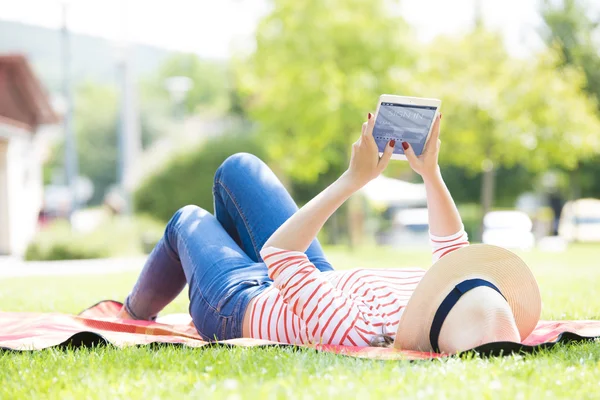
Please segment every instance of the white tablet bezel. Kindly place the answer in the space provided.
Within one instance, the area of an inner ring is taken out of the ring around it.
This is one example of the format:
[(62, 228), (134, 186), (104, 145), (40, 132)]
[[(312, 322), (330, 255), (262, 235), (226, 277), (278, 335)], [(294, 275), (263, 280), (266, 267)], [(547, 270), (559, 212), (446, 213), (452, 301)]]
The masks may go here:
[[(376, 122), (380, 107), (382, 102), (411, 106), (409, 105), (424, 106), (432, 106), (437, 108), (425, 142), (425, 146), (429, 140), (435, 120), (438, 116), (441, 105), (441, 100), (430, 98), (422, 98), (402, 96), (384, 94), (380, 96), (375, 114), (375, 122)], [(397, 154), (393, 153), (391, 158), (398, 160), (408, 160), (404, 154)], [(398, 143), (395, 145), (399, 146), (402, 144)], [(380, 156), (384, 153), (380, 152)]]

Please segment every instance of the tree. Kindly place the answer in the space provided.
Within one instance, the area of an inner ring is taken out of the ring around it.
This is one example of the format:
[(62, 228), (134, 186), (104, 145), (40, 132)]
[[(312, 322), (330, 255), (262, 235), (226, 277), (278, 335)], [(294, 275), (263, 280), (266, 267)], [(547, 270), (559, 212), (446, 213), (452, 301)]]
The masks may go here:
[(398, 74), (402, 67), (413, 61), (406, 43), (410, 41), (407, 25), (384, 0), (309, 0), (305, 1), (285, 0), (274, 0), (272, 12), (259, 23), (256, 35), (256, 51), (248, 58), (239, 63), (237, 79), (251, 117), (259, 123), (259, 128), (271, 159), (279, 165), (280, 169), (303, 181), (314, 182), (320, 175), (332, 170), (337, 171), (346, 167), (351, 142), (355, 140), (368, 111), (374, 110), (379, 95), (386, 92), (395, 93), (403, 90), (393, 84), (398, 82)]
[(112, 185), (116, 183), (117, 177), (118, 155), (118, 108), (119, 104), (117, 92), (111, 87), (101, 86), (85, 85), (78, 90), (74, 121), (77, 138), (77, 147), (80, 166), (79, 171), (80, 175), (90, 178), (94, 184), (95, 189), (92, 202), (97, 204), (103, 200), (105, 191)]
[(423, 93), (435, 89), (443, 101), (443, 148), (441, 162), (465, 168), (474, 172), (483, 172), (481, 193), (483, 214), (490, 210), (494, 196), (494, 170), (500, 166), (510, 167), (521, 165), (532, 171), (541, 171), (556, 165), (571, 169), (576, 167), (579, 160), (600, 150), (600, 123), (595, 113), (596, 104), (583, 94), (581, 89), (585, 83), (584, 77), (575, 69), (566, 68), (557, 73), (555, 57), (548, 53), (539, 54), (535, 59), (515, 60), (507, 55), (501, 38), (496, 34), (478, 28), (461, 38), (439, 38), (424, 56), (418, 69)]
[[(89, 178), (94, 185), (94, 193), (89, 203), (93, 205), (102, 203), (106, 190), (117, 183), (118, 151), (118, 108), (120, 104), (115, 86), (86, 83), (77, 88), (75, 95), (74, 110), (74, 124), (79, 165), (79, 175)], [(62, 179), (64, 162), (64, 142), (59, 142), (45, 168), (45, 184), (53, 183), (64, 184)], [(147, 145), (158, 135), (155, 128), (149, 120), (146, 112), (141, 112), (142, 141)]]
[(290, 0), (273, 0), (273, 12), (262, 20), (256, 33), (256, 51), (240, 65), (237, 76), (251, 117), (257, 121), (271, 158), (295, 178), (310, 182), (346, 167), (349, 144), (354, 140), (366, 110), (373, 110), (378, 95), (385, 93), (438, 97), (443, 100), (444, 125), (442, 163), (462, 168), (473, 173), (483, 173), (481, 195), (484, 214), (492, 207), (495, 187), (494, 171), (499, 168), (508, 169), (520, 166), (535, 173), (557, 165), (573, 169), (580, 159), (600, 150), (598, 135), (600, 124), (595, 114), (595, 104), (581, 92), (586, 81), (580, 72), (572, 68), (556, 71), (557, 59), (549, 51), (524, 60), (510, 58), (499, 35), (486, 31), (480, 24), (469, 34), (456, 38), (439, 38), (432, 46), (420, 46), (418, 55), (410, 45), (410, 33), (406, 24), (392, 13), (385, 1), (338, 0), (297, 2)]
[[(560, 66), (575, 66), (580, 67), (586, 78), (584, 86), (586, 91), (600, 100), (600, 60), (600, 56), (597, 50), (600, 45), (600, 41), (595, 34), (600, 24), (600, 9), (594, 21), (591, 15), (589, 3), (581, 0), (544, 0), (541, 13), (546, 25), (541, 33), (549, 47), (555, 49), (560, 57)], [(600, 112), (600, 101), (597, 105)]]
[[(88, 83), (78, 87), (75, 94), (74, 125), (79, 165), (79, 175), (87, 177), (94, 183), (94, 192), (90, 204), (98, 204), (102, 202), (105, 190), (116, 182), (118, 157), (117, 148), (117, 112), (118, 102), (117, 93), (114, 87), (94, 85)], [(64, 142), (59, 142), (56, 147), (51, 158), (44, 169), (50, 172), (46, 174), (46, 183), (64, 183), (62, 179), (64, 162)]]
[[(599, 33), (600, 19), (600, 12), (597, 8), (595, 18), (591, 3), (579, 0), (570, 0), (550, 1), (546, 0), (542, 5), (541, 14), (546, 25), (540, 32), (549, 47), (557, 53), (560, 61), (559, 68), (580, 68), (585, 76), (586, 80), (584, 88), (591, 96), (595, 97), (600, 114), (600, 55), (597, 50), (600, 45)], [(571, 173), (571, 197), (590, 196), (600, 197), (600, 181), (596, 178), (600, 173), (600, 154), (592, 158), (580, 162), (576, 173)]]

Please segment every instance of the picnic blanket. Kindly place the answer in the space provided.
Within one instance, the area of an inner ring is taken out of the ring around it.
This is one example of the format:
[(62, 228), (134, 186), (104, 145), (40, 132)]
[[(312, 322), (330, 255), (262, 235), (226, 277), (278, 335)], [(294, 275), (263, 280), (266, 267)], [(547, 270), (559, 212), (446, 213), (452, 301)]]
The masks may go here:
[[(114, 317), (123, 305), (119, 302), (109, 300), (100, 302), (77, 315), (52, 313), (0, 312), (0, 349), (7, 351), (25, 351), (38, 350), (53, 347), (86, 347), (110, 344), (119, 347), (135, 345), (166, 344), (195, 347), (216, 346), (292, 346), (269, 341), (244, 338), (214, 342), (203, 341), (191, 322), (191, 317), (187, 314), (177, 314), (160, 317), (156, 322), (121, 320)], [(600, 321), (584, 320), (586, 321), (540, 321), (533, 333), (522, 343), (500, 342), (485, 345), (472, 349), (482, 355), (497, 355), (535, 351), (536, 349), (552, 347), (558, 343), (592, 340), (600, 335)], [(443, 357), (443, 354), (382, 348), (358, 347), (334, 345), (313, 345), (296, 347), (308, 347), (317, 351), (328, 352), (354, 357), (385, 360), (413, 360)]]

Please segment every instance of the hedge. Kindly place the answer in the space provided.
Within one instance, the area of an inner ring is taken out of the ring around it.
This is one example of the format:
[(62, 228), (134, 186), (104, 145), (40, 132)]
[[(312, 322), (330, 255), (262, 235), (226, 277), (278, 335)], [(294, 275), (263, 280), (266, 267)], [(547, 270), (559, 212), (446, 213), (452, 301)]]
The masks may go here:
[(94, 231), (87, 233), (81, 233), (72, 230), (70, 224), (65, 220), (58, 220), (43, 228), (29, 245), (25, 254), (25, 259), (41, 261), (56, 260), (88, 259), (130, 256), (148, 253), (164, 233), (164, 224), (151, 218), (138, 216), (136, 217), (114, 217), (104, 222)]
[(186, 204), (194, 204), (212, 212), (213, 208), (212, 185), (215, 171), (228, 156), (240, 152), (246, 152), (254, 154), (262, 158), (266, 152), (253, 135), (227, 135), (221, 137), (209, 139), (200, 146), (183, 152), (173, 157), (156, 172), (141, 182), (134, 194), (134, 205), (136, 212), (150, 215), (162, 221), (168, 221), (175, 211)]

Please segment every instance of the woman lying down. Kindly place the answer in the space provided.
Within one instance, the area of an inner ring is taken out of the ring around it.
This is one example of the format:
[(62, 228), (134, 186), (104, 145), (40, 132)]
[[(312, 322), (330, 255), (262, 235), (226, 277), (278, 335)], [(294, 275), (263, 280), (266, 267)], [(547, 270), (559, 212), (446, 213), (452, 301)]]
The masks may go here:
[(491, 342), (504, 341), (519, 342), (529, 335), (538, 321), (541, 309), (540, 295), (535, 279), (523, 261), (509, 250), (487, 245), (469, 245), (459, 214), (438, 167), (440, 116), (436, 119), (431, 136), (422, 155), (417, 157), (409, 143), (401, 142), (411, 168), (423, 178), (427, 193), (428, 211), (434, 263), (429, 270), (376, 268), (337, 271), (330, 265), (316, 237), (325, 222), (348, 198), (386, 168), (396, 143), (391, 139), (381, 157), (373, 137), (374, 118), (369, 114), (358, 140), (354, 143), (349, 167), (337, 180), (299, 210), (289, 194), (271, 170), (259, 159), (249, 154), (237, 154), (227, 159), (216, 172), (213, 187), (215, 216), (196, 206), (186, 206), (177, 211), (167, 225), (164, 235), (149, 257), (119, 316), (125, 319), (151, 320), (189, 284), (190, 315), (198, 332), (206, 341), (247, 337), (293, 344), (337, 344), (353, 346), (391, 346), (401, 349), (440, 352), (451, 354)]

